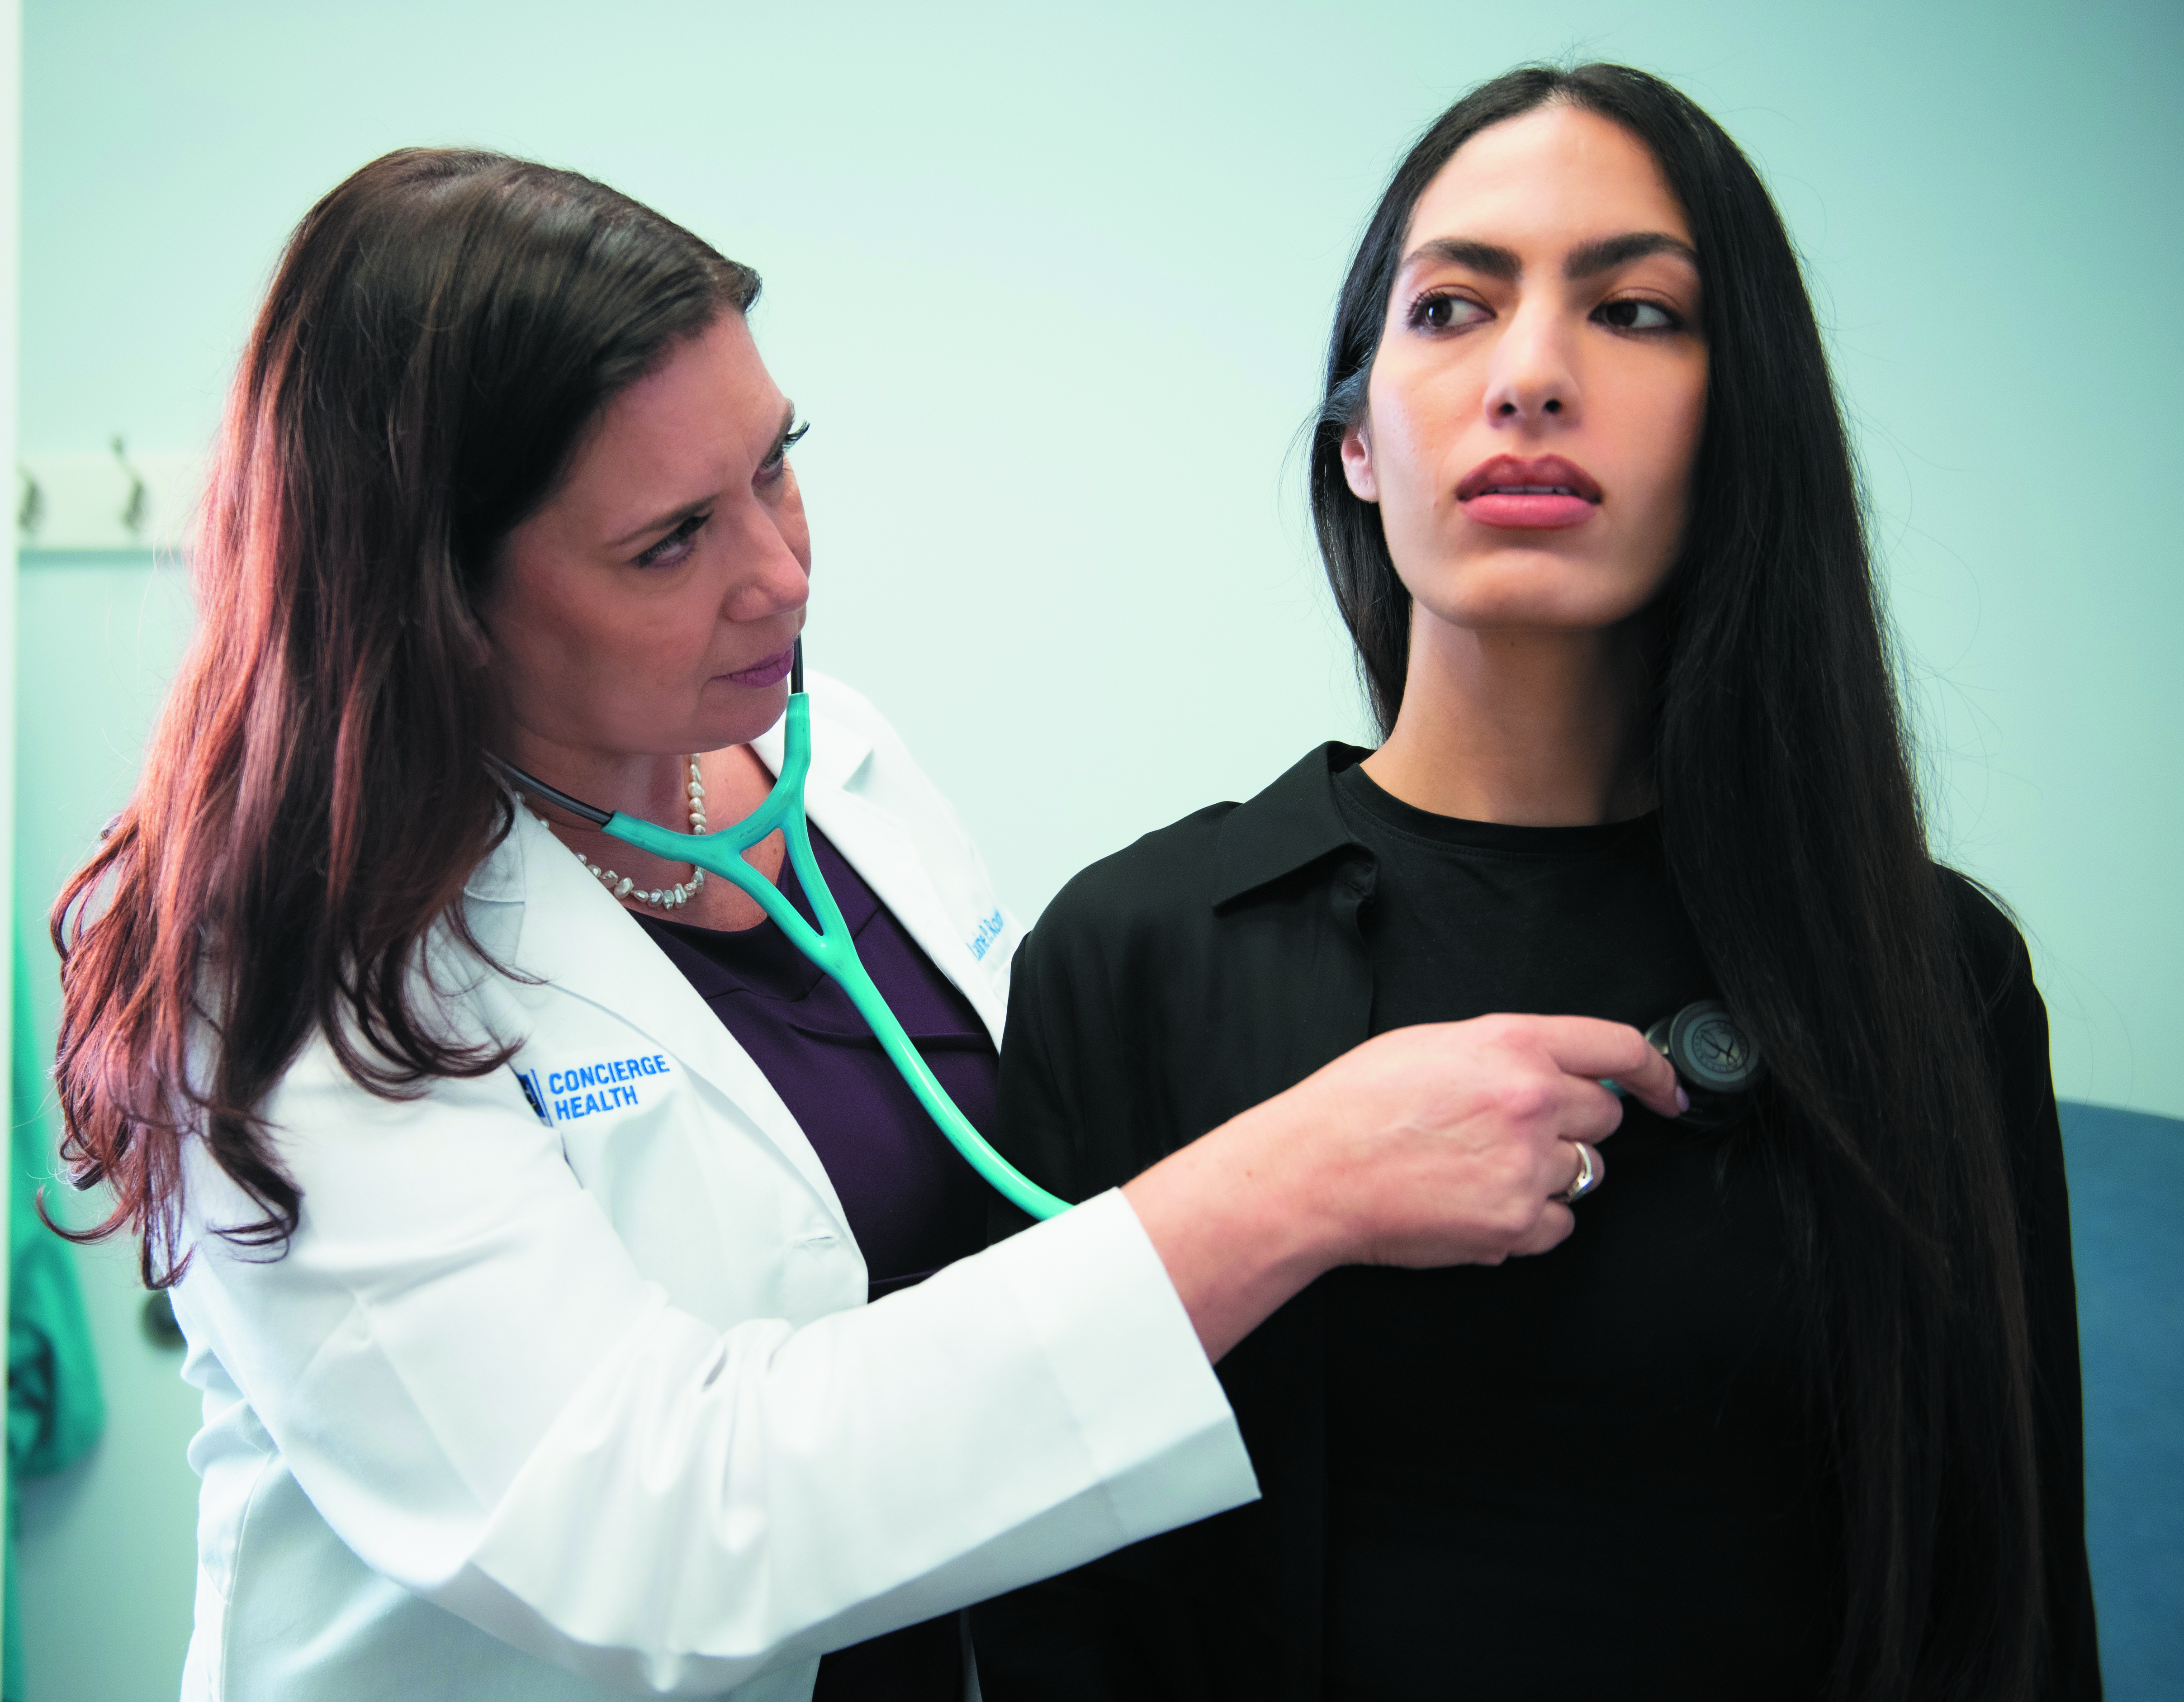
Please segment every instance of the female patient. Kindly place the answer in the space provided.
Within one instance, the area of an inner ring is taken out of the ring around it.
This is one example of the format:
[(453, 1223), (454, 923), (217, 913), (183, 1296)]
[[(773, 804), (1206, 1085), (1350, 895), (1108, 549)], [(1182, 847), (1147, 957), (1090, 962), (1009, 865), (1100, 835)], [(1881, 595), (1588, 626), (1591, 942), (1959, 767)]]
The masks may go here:
[(1574, 1012), (1648, 1026), (1703, 999), (1726, 1002), (1767, 1065), (1755, 1089), (1678, 1121), (1630, 1105), (1607, 1183), (1555, 1254), (1487, 1269), (1337, 1270), (1301, 1294), (1221, 1366), (1266, 1498), (979, 1610), (977, 1635), (987, 1697), (1818, 1696), (2015, 1698), (2098, 1694), (2081, 1516), (2078, 1371), (2066, 1202), (2042, 1006), (2014, 929), (1972, 885), (1929, 862), (1886, 653), (1846, 436), (1797, 260), (1766, 191), (1728, 136), (1675, 90), (1628, 68), (1517, 70), (1474, 92), (1437, 121), (1399, 169), (1362, 240), (1339, 303), (1312, 464), (1317, 530), (1385, 741), (1318, 750), (1249, 803), (1204, 810), (1086, 872), (1056, 901), (1018, 958), (1000, 1095), (1011, 1155), (1067, 1194), (1111, 1186), (1372, 1033), (1495, 1012)]

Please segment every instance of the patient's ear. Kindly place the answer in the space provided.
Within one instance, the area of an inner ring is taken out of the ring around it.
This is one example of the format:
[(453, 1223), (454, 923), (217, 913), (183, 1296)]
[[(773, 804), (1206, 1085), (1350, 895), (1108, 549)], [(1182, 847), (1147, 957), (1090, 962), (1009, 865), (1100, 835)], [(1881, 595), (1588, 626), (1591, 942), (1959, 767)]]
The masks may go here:
[(1346, 481), (1352, 494), (1363, 502), (1377, 503), (1379, 497), (1377, 477), (1373, 466), (1368, 422), (1362, 420), (1347, 429), (1341, 441), (1340, 454)]

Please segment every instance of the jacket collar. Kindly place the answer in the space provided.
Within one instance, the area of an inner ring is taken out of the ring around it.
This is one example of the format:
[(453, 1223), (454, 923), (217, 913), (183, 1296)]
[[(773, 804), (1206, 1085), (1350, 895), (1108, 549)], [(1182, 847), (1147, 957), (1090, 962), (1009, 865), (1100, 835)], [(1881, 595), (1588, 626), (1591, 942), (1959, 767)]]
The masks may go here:
[[(814, 706), (812, 711), (811, 761), (806, 784), (807, 806), (814, 794), (825, 795), (849, 787), (857, 779), (873, 753), (872, 741), (856, 730), (824, 714)], [(785, 752), (786, 716), (750, 742), (752, 749), (772, 773), (778, 776)]]
[[(913, 841), (899, 820), (858, 795), (856, 786), (874, 752), (871, 739), (822, 713), (814, 707), (811, 767), (805, 788), (807, 816), (831, 840), (932, 962), (970, 1002), (999, 1047), (1006, 1015), (1005, 1000), (978, 963), (945, 908)], [(778, 723), (750, 745), (770, 771), (778, 775), (783, 755), (784, 724)]]
[(1334, 776), (1371, 754), (1364, 749), (1331, 741), (1312, 752), (1253, 798), (1233, 809), (1223, 823), (1217, 840), (1212, 903), (1217, 908), (1330, 855), (1359, 844), (1340, 816), (1334, 795)]

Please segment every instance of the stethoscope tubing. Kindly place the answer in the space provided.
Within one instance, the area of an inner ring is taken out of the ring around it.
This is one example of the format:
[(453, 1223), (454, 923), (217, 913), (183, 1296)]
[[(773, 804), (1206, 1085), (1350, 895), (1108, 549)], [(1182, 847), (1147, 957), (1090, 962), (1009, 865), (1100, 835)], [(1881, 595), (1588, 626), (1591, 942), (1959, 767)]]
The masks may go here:
[[(1027, 1214), (1042, 1220), (1067, 1210), (1069, 1203), (1033, 1183), (992, 1147), (953, 1101), (911, 1040), (861, 963), (844, 919), (818, 868), (810, 839), (804, 795), (811, 762), (809, 700), (804, 689), (801, 639), (794, 652), (782, 768), (767, 798), (743, 821), (701, 836), (675, 831), (620, 812), (606, 812), (551, 787), (497, 757), (491, 760), (515, 784), (600, 828), (608, 834), (666, 860), (689, 862), (746, 892), (800, 951), (843, 989), (914, 1095), (945, 1136), (983, 1180)], [(777, 887), (746, 861), (744, 853), (777, 830), (784, 834), (788, 857), (822, 925), (815, 931)]]

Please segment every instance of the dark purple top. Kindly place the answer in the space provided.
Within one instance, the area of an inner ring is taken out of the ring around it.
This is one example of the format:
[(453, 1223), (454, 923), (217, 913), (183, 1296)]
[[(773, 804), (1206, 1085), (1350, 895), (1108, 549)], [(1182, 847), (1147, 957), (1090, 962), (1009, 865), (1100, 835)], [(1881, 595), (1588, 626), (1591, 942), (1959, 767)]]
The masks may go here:
[[(911, 1284), (985, 1245), (986, 1186), (936, 1127), (843, 991), (770, 922), (741, 931), (720, 931), (632, 912), (769, 1079), (812, 1144), (838, 1193), (868, 1270), (872, 1297)], [(998, 1059), (984, 1025), (966, 997), (944, 976), (838, 851), (814, 827), (812, 849), (868, 973), (942, 1085), (981, 1133), (991, 1129)], [(792, 864), (783, 862), (778, 887), (807, 922), (817, 923)]]
[[(632, 912), (640, 925), (699, 993), (775, 1087), (822, 1161), (867, 1264), (871, 1298), (910, 1285), (986, 1245), (986, 1186), (933, 1124), (841, 989), (769, 921), (744, 931), (717, 931)], [(992, 1128), (997, 1055), (977, 1013), (815, 826), (810, 831), (816, 858), (872, 979), (948, 1093), (982, 1134)], [(822, 1663), (814, 1702), (959, 1702), (963, 1682), (959, 1616), (952, 1614), (828, 1654)], [(808, 923), (817, 921), (792, 864), (783, 862), (778, 888)]]

